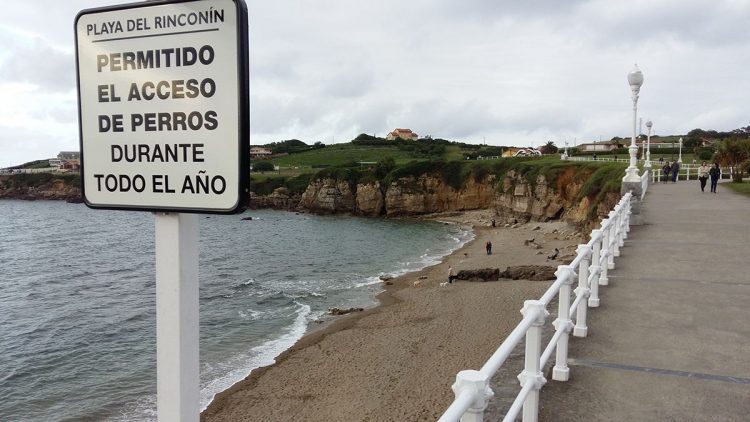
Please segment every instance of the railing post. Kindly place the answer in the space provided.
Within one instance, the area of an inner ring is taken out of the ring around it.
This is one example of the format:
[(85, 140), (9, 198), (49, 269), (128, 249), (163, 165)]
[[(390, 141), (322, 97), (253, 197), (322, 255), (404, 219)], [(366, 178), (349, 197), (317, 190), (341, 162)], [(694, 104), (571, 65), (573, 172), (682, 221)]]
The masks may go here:
[(558, 341), (556, 348), (556, 361), (552, 375), (552, 379), (558, 381), (567, 381), (569, 378), (569, 369), (567, 365), (568, 355), (569, 332), (572, 330), (573, 324), (569, 316), (570, 310), (570, 287), (573, 282), (573, 278), (575, 274), (574, 268), (568, 265), (560, 265), (555, 273), (556, 277), (564, 277), (564, 281), (559, 290), (558, 303), (558, 314), (557, 319), (552, 323), (556, 330), (564, 332)]
[(620, 210), (620, 221), (621, 227), (620, 231), (621, 235), (619, 238), (619, 242), (618, 246), (621, 247), (624, 245), (624, 239), (627, 239), (627, 234), (630, 230), (630, 224), (629, 224), (631, 212), (631, 201), (627, 201), (627, 206)]
[(586, 245), (579, 245), (576, 252), (581, 255), (582, 259), (579, 268), (579, 274), (578, 285), (575, 290), (576, 296), (581, 296), (582, 298), (578, 305), (576, 312), (576, 321), (573, 333), (574, 337), (586, 337), (587, 333), (587, 307), (586, 299), (590, 297), (589, 276), (590, 264), (591, 262), (592, 248)]
[(609, 270), (614, 269), (614, 260), (612, 240), (614, 233), (613, 229), (614, 225), (614, 220), (609, 219), (610, 223), (609, 227), (605, 230), (603, 238), (603, 254), (606, 253), (606, 264), (605, 268)]
[(474, 400), (471, 406), (461, 418), (460, 422), (483, 422), (483, 414), (488, 405), (490, 399), (495, 395), (489, 386), (489, 378), (484, 375), (480, 372), (475, 370), (462, 370), (457, 374), (455, 383), (451, 386), (456, 398), (466, 390), (470, 390)]
[(610, 227), (609, 248), (611, 255), (611, 264), (610, 269), (614, 269), (614, 257), (618, 257), (620, 255), (619, 250), (619, 241), (618, 239), (620, 235), (620, 213), (618, 212), (621, 208), (616, 207), (615, 210), (617, 211), (612, 211), (609, 213), (609, 217), (612, 222)]
[(539, 396), (539, 391), (546, 382), (540, 367), (540, 362), (542, 347), (542, 330), (546, 317), (550, 314), (546, 311), (544, 302), (536, 300), (528, 300), (524, 302), (524, 307), (521, 312), (524, 316), (530, 312), (535, 313), (536, 317), (533, 323), (526, 333), (525, 358), (525, 366), (524, 370), (518, 377), (522, 388), (528, 383), (533, 383), (533, 386), (526, 399), (523, 406), (523, 422), (536, 422), (538, 418)]
[[(601, 233), (600, 239), (594, 243), (593, 249), (592, 262), (590, 269), (591, 273), (596, 275), (593, 281), (590, 285), (590, 295), (588, 301), (588, 307), (598, 307), (600, 303), (598, 292), (599, 285), (602, 284), (602, 274), (604, 274), (605, 282), (608, 283), (606, 279), (606, 272), (603, 273), (603, 268), (607, 267), (601, 265), (601, 247), (605, 240), (604, 232), (599, 229), (592, 231), (592, 237), (595, 237)], [(585, 337), (585, 334), (581, 337)]]

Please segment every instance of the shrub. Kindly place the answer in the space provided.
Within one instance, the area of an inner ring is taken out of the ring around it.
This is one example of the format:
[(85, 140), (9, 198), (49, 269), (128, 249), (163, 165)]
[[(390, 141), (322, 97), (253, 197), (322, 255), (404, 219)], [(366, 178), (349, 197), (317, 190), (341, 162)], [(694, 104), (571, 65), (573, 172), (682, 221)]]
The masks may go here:
[(268, 171), (274, 171), (275, 167), (273, 163), (269, 161), (260, 161), (253, 163), (252, 167), (254, 171), (262, 173)]

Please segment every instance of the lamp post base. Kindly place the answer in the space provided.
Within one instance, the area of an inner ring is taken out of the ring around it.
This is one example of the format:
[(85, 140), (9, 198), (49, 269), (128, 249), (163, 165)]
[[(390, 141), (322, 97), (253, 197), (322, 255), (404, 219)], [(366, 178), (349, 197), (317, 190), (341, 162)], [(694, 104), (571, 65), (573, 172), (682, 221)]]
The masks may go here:
[(624, 183), (640, 183), (641, 179), (639, 174), (638, 173), (638, 168), (636, 167), (628, 167), (626, 170), (626, 174), (622, 179)]
[(629, 222), (631, 226), (643, 225), (643, 217), (641, 214), (641, 195), (643, 191), (642, 182), (641, 184), (640, 177), (637, 182), (629, 182), (624, 179), (621, 188), (621, 195), (623, 195), (629, 191), (632, 191), (630, 210), (631, 213)]

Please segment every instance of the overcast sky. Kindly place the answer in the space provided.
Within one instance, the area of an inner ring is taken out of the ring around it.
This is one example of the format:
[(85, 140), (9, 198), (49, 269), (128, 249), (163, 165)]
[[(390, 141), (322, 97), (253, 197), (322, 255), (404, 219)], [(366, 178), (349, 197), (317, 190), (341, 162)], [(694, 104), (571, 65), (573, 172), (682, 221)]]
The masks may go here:
[[(653, 121), (656, 135), (683, 134), (694, 128), (728, 130), (750, 125), (748, 94), (750, 90), (750, 0), (636, 0), (570, 1), (548, 0), (507, 1), (495, 0), (320, 0), (248, 1), (250, 29), (251, 144), (262, 144), (294, 137), (308, 142), (343, 143), (363, 132), (382, 136), (397, 127), (408, 127), (419, 134), (467, 142), (499, 145), (538, 146), (551, 139), (558, 145), (630, 135), (631, 100), (626, 77), (636, 61), (645, 78), (639, 102), (639, 116)], [(56, 156), (60, 150), (79, 150), (73, 24), (77, 11), (115, 3), (107, 0), (34, 0), (4, 4), (0, 16), (0, 167)]]

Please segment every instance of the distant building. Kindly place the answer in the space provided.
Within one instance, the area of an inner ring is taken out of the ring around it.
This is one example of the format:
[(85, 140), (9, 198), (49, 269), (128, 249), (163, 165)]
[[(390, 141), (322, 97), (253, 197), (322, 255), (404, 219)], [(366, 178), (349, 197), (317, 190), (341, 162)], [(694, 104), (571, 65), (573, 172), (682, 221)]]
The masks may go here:
[(76, 159), (72, 159), (63, 163), (60, 167), (60, 169), (72, 171), (79, 171), (80, 169), (80, 160)]
[(262, 147), (251, 147), (250, 150), (250, 157), (253, 158), (264, 158), (268, 157), (272, 155), (272, 151), (269, 149)]
[(55, 167), (59, 169), (76, 170), (80, 170), (80, 152), (76, 151), (61, 151), (57, 156), (57, 158), (51, 159), (50, 158), (49, 163), (50, 167)]
[(585, 152), (609, 152), (614, 150), (618, 147), (617, 143), (609, 141), (604, 142), (598, 142), (579, 144), (577, 147), (580, 151)]
[(389, 133), (386, 137), (387, 140), (395, 140), (396, 138), (400, 138), (406, 140), (414, 140), (418, 139), (418, 134), (407, 128), (398, 128), (393, 131)]

